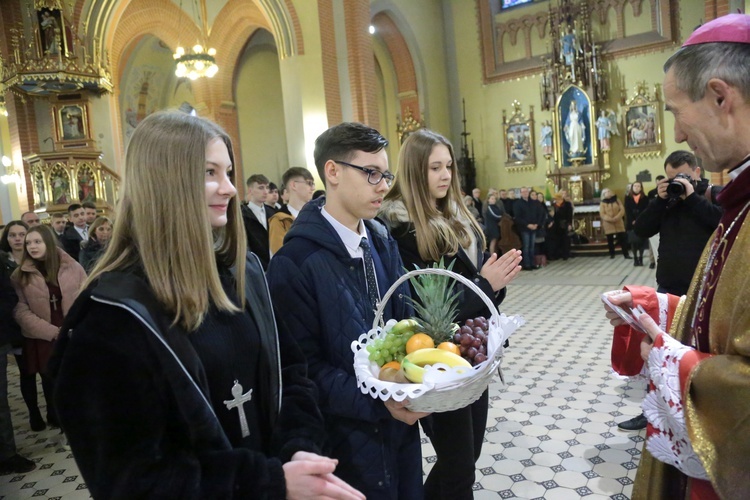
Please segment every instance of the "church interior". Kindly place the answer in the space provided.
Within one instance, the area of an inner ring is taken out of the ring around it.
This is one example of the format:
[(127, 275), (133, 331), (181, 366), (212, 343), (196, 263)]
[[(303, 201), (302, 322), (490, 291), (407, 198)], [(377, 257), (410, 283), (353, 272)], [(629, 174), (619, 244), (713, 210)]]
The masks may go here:
[[(698, 25), (730, 12), (746, 12), (744, 0), (0, 0), (0, 227), (31, 210), (45, 223), (73, 203), (92, 201), (99, 212), (112, 216), (117, 204), (128, 139), (139, 122), (155, 111), (178, 108), (216, 121), (232, 136), (238, 180), (259, 173), (278, 184), (287, 167), (308, 167), (319, 189), (324, 188), (312, 160), (315, 137), (341, 121), (357, 121), (378, 129), (390, 141), (387, 151), (391, 170), (397, 169), (400, 143), (414, 130), (427, 127), (448, 137), (454, 144), (464, 191), (532, 187), (548, 198), (565, 189), (576, 206), (575, 231), (593, 243), (605, 240), (597, 212), (602, 191), (607, 187), (622, 198), (628, 185), (638, 179), (650, 191), (668, 153), (688, 146), (674, 141), (674, 120), (662, 101), (663, 64)], [(518, 341), (520, 349), (509, 355), (508, 386), (492, 385), (489, 430), (478, 468), (475, 498), (629, 498), (644, 434), (617, 434), (615, 421), (638, 414), (644, 387), (611, 378), (608, 365), (609, 330), (595, 297), (626, 282), (654, 285), (653, 271), (594, 256), (523, 277), (511, 286), (507, 308), (530, 316), (556, 296), (552, 309), (535, 318)], [(30, 450), (40, 466), (37, 477), (0, 477), (0, 498), (89, 498), (70, 453), (59, 447), (52, 432), (33, 433), (24, 425), (20, 396), (11, 401), (20, 449)], [(429, 470), (432, 452), (424, 439), (424, 467)], [(723, 174), (712, 174), (713, 183), (724, 184)], [(236, 187), (243, 198), (244, 181)]]
[[(621, 196), (629, 183), (641, 179), (648, 190), (662, 169), (662, 158), (679, 147), (673, 140), (671, 116), (662, 109), (662, 63), (700, 23), (727, 12), (744, 11), (744, 2), (707, 0), (600, 1), (438, 0), (178, 0), (4, 0), (2, 10), (0, 100), (0, 212), (4, 224), (30, 209), (43, 219), (77, 201), (94, 201), (102, 212), (111, 213), (116, 203), (128, 137), (142, 118), (160, 109), (181, 108), (216, 121), (229, 132), (238, 151), (236, 165), (241, 178), (260, 172), (276, 183), (289, 165), (309, 168), (322, 188), (312, 163), (313, 139), (329, 126), (344, 121), (359, 121), (379, 129), (389, 140), (390, 168), (396, 169), (399, 145), (408, 132), (425, 126), (450, 138), (459, 157), (464, 190), (530, 186), (545, 194), (566, 188), (577, 206), (595, 204), (605, 186)], [(601, 237), (598, 223), (590, 217), (579, 221), (578, 229), (595, 240)], [(577, 124), (568, 127), (573, 107)]]

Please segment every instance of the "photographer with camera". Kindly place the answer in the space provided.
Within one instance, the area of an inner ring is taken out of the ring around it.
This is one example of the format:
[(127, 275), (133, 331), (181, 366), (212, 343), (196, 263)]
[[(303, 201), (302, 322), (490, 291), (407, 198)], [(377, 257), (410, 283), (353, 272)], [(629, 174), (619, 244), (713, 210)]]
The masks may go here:
[(657, 182), (657, 197), (650, 202), (647, 208), (635, 221), (634, 230), (637, 236), (648, 238), (658, 233), (660, 237), (658, 251), (659, 257), (656, 272), (658, 291), (680, 296), (686, 294), (692, 277), (706, 243), (718, 225), (722, 214), (722, 208), (713, 202), (718, 193), (719, 187), (709, 185), (708, 180), (701, 178), (701, 169), (697, 164), (697, 158), (690, 152), (678, 150), (670, 154), (665, 161), (665, 171), (667, 178)]

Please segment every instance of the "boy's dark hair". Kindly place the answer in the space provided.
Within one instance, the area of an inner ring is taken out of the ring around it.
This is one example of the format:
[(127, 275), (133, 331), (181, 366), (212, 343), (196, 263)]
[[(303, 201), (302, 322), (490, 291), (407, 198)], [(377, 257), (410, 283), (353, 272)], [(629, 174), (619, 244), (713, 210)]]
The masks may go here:
[(276, 191), (278, 191), (278, 188), (276, 184), (272, 182), (269, 182), (268, 187), (269, 192)]
[(314, 200), (326, 194), (325, 190), (317, 190), (313, 193), (312, 198)]
[(96, 209), (96, 205), (92, 202), (88, 201), (82, 203), (82, 207), (85, 209)]
[(314, 180), (312, 175), (308, 169), (301, 167), (291, 167), (285, 171), (282, 177), (282, 186), (288, 186), (291, 180), (297, 177), (301, 177), (306, 180)]
[(666, 178), (664, 175), (659, 175), (655, 177), (656, 182), (658, 182)]
[(79, 209), (83, 208), (83, 205), (76, 203), (72, 203), (74, 204), (69, 205), (67, 209), (69, 214)]
[(247, 178), (247, 180), (246, 184), (249, 188), (253, 183), (260, 184), (270, 184), (270, 183), (269, 179), (265, 176), (261, 174), (254, 174)]
[(320, 177), (325, 184), (325, 176), (324, 167), (327, 161), (332, 160), (348, 161), (359, 151), (370, 153), (376, 153), (388, 146), (388, 140), (376, 130), (363, 124), (352, 122), (345, 122), (329, 128), (315, 140), (314, 161)]
[(684, 164), (688, 164), (693, 171), (698, 167), (698, 163), (697, 159), (695, 155), (687, 151), (682, 150), (678, 150), (671, 153), (666, 159), (664, 163), (664, 169), (667, 165), (671, 165), (673, 168), (677, 168)]

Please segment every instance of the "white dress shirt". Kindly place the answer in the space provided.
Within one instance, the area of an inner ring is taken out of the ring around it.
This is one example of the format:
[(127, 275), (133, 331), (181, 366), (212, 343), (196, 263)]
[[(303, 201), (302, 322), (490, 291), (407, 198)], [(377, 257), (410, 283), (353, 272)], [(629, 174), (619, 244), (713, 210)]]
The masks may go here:
[(247, 204), (263, 227), (267, 230), (268, 228), (265, 211), (264, 204), (258, 205), (252, 202), (248, 202)]

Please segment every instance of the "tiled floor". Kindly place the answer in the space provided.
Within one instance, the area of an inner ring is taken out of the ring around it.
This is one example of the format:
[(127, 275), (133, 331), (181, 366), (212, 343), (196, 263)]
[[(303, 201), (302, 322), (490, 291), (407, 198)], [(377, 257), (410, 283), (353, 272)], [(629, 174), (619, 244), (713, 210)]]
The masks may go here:
[[(486, 439), (476, 472), (475, 499), (503, 498), (590, 499), (628, 499), (630, 495), (645, 433), (624, 433), (617, 430), (616, 423), (639, 413), (644, 384), (619, 380), (610, 375), (609, 360), (611, 329), (603, 316), (599, 294), (629, 284), (654, 285), (654, 272), (646, 267), (633, 267), (632, 261), (618, 256), (614, 261), (604, 257), (582, 257), (563, 262), (554, 262), (544, 269), (523, 273), (510, 287), (502, 309), (507, 314), (521, 314), (528, 323), (512, 337), (503, 368), (506, 384), (494, 383), (490, 391), (491, 404)], [(57, 431), (32, 432), (28, 428), (26, 410), (20, 395), (15, 366), (9, 362), (10, 402), (19, 452), (37, 462), (37, 469), (26, 475), (0, 476), (0, 499), (55, 498), (68, 500), (89, 497), (71, 454), (60, 447)], [(423, 442), (424, 470), (429, 471), (436, 458), (427, 438)]]

